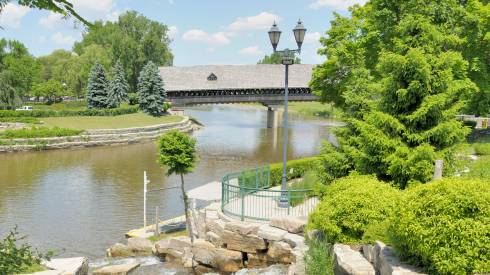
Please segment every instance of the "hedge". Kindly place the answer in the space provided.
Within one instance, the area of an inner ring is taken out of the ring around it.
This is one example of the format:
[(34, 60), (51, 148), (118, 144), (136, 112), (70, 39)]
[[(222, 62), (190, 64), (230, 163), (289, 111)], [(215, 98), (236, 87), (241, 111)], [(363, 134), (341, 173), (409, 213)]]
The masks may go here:
[[(397, 205), (401, 191), (385, 183), (378, 180), (373, 176), (362, 175), (350, 175), (334, 181), (322, 190), (323, 196), (315, 211), (310, 214), (308, 225), (309, 229), (316, 229), (322, 231), (329, 242), (334, 243), (338, 242), (345, 243), (359, 243), (363, 242), (372, 243), (380, 236), (375, 234), (369, 234), (377, 238), (371, 239), (364, 234), (373, 227), (376, 227), (391, 217), (393, 208)], [(383, 237), (381, 241), (387, 241)]]
[[(291, 160), (287, 162), (286, 170), (287, 174), (287, 180), (298, 178), (303, 176), (307, 171), (312, 170), (318, 165), (318, 157), (310, 157), (306, 158), (299, 159)], [(281, 185), (283, 163), (275, 163), (270, 166), (271, 170), (270, 171), (270, 182), (272, 186)]]
[(32, 117), (0, 117), (0, 122), (15, 123), (31, 123), (36, 124), (40, 123), (39, 119)]
[(43, 127), (31, 127), (33, 128), (19, 129), (11, 130), (13, 129), (8, 129), (0, 133), (0, 138), (6, 139), (25, 138), (37, 138), (54, 137), (75, 136), (80, 134), (84, 131), (82, 130), (55, 127), (53, 128)]
[(397, 209), (388, 230), (391, 241), (402, 257), (409, 260), (415, 264), (425, 267), (429, 273), (446, 274), (482, 274), (490, 272), (490, 182), (485, 181), (455, 178), (451, 179), (445, 179), (427, 184), (417, 186), (407, 192)]
[(113, 116), (127, 114), (137, 113), (139, 109), (135, 106), (130, 107), (119, 108), (107, 109), (94, 109), (72, 110), (62, 110), (58, 111), (52, 110), (40, 110), (24, 111), (4, 110), (0, 110), (0, 118), (11, 117), (54, 117), (77, 116)]

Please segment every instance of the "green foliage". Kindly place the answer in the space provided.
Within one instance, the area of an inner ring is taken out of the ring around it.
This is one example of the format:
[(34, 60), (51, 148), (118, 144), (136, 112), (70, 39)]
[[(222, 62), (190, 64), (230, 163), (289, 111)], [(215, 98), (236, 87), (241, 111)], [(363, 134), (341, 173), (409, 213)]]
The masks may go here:
[[(282, 64), (282, 58), (280, 54), (278, 53), (274, 53), (270, 55), (265, 55), (264, 58), (258, 61), (257, 64)], [(295, 56), (294, 60), (294, 64), (301, 64), (301, 61), (299, 57)]]
[(124, 73), (123, 67), (119, 61), (117, 61), (113, 68), (112, 78), (109, 85), (108, 99), (108, 107), (113, 108), (119, 107), (120, 103), (127, 101), (128, 97), (129, 86), (125, 78)]
[(108, 107), (108, 83), (103, 66), (100, 63), (96, 62), (92, 68), (89, 76), (87, 88), (87, 105), (89, 109), (94, 108), (99, 109)]
[[(10, 274), (25, 273), (29, 271), (39, 271), (40, 262), (44, 259), (49, 260), (53, 253), (48, 253), (44, 254), (37, 251), (33, 251), (31, 247), (25, 241), (25, 237), (20, 237), (16, 227), (4, 239), (0, 241), (0, 274)], [(37, 266), (38, 268), (32, 268)]]
[(192, 171), (197, 160), (196, 149), (196, 140), (187, 135), (176, 130), (165, 133), (158, 141), (159, 159), (158, 158), (159, 163), (167, 167), (167, 175), (175, 174), (186, 174)]
[(23, 123), (38, 124), (40, 123), (39, 119), (32, 117), (0, 117), (0, 122), (19, 123)]
[(318, 157), (318, 165), (316, 168), (319, 178), (319, 179), (323, 184), (327, 184), (338, 178), (346, 176), (352, 168), (352, 164), (350, 164), (349, 160), (344, 153), (337, 151), (334, 146), (327, 142), (324, 142), (320, 155)]
[(172, 103), (167, 101), (165, 103), (164, 101), (163, 107), (163, 111), (166, 112), (172, 107)]
[(34, 127), (30, 128), (19, 129), (11, 130), (13, 129), (8, 129), (0, 133), (0, 138), (8, 139), (21, 138), (37, 138), (54, 137), (75, 136), (81, 134), (84, 130), (69, 129), (56, 127), (52, 128), (44, 127)]
[(167, 34), (169, 30), (167, 26), (159, 22), (151, 20), (135, 11), (129, 11), (119, 16), (117, 22), (105, 21), (98, 21), (85, 33), (81, 42), (75, 43), (74, 50), (79, 56), (87, 51), (87, 47), (93, 45), (97, 45), (108, 50), (108, 57), (109, 55), (113, 65), (119, 59), (125, 71), (125, 76), (131, 88), (130, 91), (137, 91), (137, 86), (139, 73), (148, 62), (152, 62), (159, 66), (168, 65), (172, 65), (173, 57), (169, 45), (171, 41)]
[[(18, 0), (18, 4), (32, 8), (34, 8), (51, 11), (51, 12), (58, 13), (64, 16), (71, 16), (86, 25), (90, 26), (91, 24), (74, 10), (74, 7), (71, 1), (65, 0)], [(3, 6), (7, 4), (10, 0), (0, 0), (0, 14), (2, 11)]]
[[(310, 158), (305, 158), (287, 161), (286, 171), (288, 181), (292, 179), (298, 178), (304, 175), (308, 171), (313, 170), (316, 164), (317, 158), (315, 157), (308, 157)], [(281, 185), (282, 171), (283, 166), (282, 163), (275, 163), (270, 165), (270, 182), (271, 186)]]
[(128, 101), (129, 105), (137, 105), (138, 103), (138, 97), (137, 93), (128, 93)]
[(469, 172), (462, 175), (466, 178), (486, 180), (490, 178), (490, 156), (488, 155), (482, 155), (484, 156), (479, 156), (477, 160), (470, 163), (469, 164)]
[(471, 146), (474, 148), (476, 154), (479, 155), (490, 155), (490, 143), (476, 143)]
[(159, 73), (158, 67), (154, 63), (150, 61), (143, 69), (138, 80), (138, 101), (140, 109), (149, 114), (154, 116), (158, 116), (164, 114), (164, 102), (166, 98), (166, 92), (164, 88), (164, 84)]
[(328, 241), (321, 239), (307, 239), (308, 249), (306, 252), (305, 259), (306, 275), (333, 275), (334, 265), (334, 260), (332, 252), (332, 245)]
[(57, 100), (56, 99), (64, 95), (64, 90), (63, 86), (59, 81), (52, 79), (45, 82), (35, 85), (33, 88), (32, 94), (36, 97), (43, 97), (47, 99), (48, 103), (48, 104), (53, 103)]
[(393, 244), (397, 249), (401, 256), (427, 268), (430, 273), (445, 274), (474, 274), (490, 272), (490, 183), (486, 181), (458, 179), (454, 178), (441, 180), (425, 185), (420, 185), (410, 190), (399, 204), (389, 229), (389, 233)]
[(472, 120), (464, 120), (463, 123), (463, 125), (468, 127), (472, 129), (474, 129), (476, 127), (477, 123), (476, 121)]
[(0, 74), (0, 110), (15, 110), (22, 102), (15, 89), (12, 87), (10, 82), (6, 76), (5, 78), (5, 74), (1, 73)]
[(138, 107), (122, 107), (124, 108), (104, 109), (79, 109), (54, 110), (49, 109), (43, 110), (21, 111), (4, 110), (0, 110), (0, 118), (11, 117), (54, 117), (77, 116), (115, 116), (119, 115), (137, 113), (138, 111)]
[(313, 171), (307, 171), (303, 176), (302, 174), (302, 179), (287, 185), (287, 190), (291, 192), (289, 192), (290, 199), (289, 203), (292, 207), (299, 205), (305, 201), (305, 199), (312, 197), (316, 195), (315, 190), (319, 182), (317, 174)]
[(308, 227), (311, 229), (318, 229), (324, 233), (330, 243), (358, 243), (362, 240), (365, 242), (374, 242), (376, 239), (366, 239), (365, 232), (372, 226), (377, 225), (381, 222), (389, 218), (392, 214), (392, 210), (396, 205), (401, 192), (387, 184), (379, 181), (375, 177), (369, 176), (351, 175), (344, 178), (339, 179), (324, 187), (322, 199), (317, 208), (309, 217), (309, 222)]

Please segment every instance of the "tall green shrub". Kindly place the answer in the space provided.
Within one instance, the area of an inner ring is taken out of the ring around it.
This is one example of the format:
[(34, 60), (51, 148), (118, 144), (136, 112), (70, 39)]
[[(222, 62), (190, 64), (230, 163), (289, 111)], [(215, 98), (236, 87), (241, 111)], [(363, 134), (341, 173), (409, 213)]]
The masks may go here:
[(106, 108), (108, 103), (108, 82), (106, 76), (105, 71), (102, 65), (98, 62), (96, 62), (91, 69), (88, 80), (87, 91), (87, 108), (95, 108), (97, 109)]
[(466, 180), (454, 178), (437, 181), (426, 185), (419, 185), (408, 192), (396, 209), (393, 219), (389, 228), (389, 234), (393, 244), (402, 257), (427, 268), (430, 273), (445, 274), (481, 274), (490, 272), (490, 182), (477, 180)]
[(138, 79), (138, 100), (140, 109), (147, 113), (151, 115), (156, 116), (162, 115), (164, 111), (163, 106), (166, 96), (166, 92), (164, 88), (164, 84), (159, 73), (158, 67), (154, 63), (150, 61), (142, 70)]
[(113, 68), (112, 77), (109, 86), (108, 96), (107, 103), (108, 107), (113, 108), (119, 107), (120, 104), (128, 100), (129, 85), (126, 80), (124, 70), (120, 62), (118, 60)]
[(373, 242), (376, 239), (369, 239), (365, 238), (365, 232), (373, 226), (377, 226), (382, 222), (391, 217), (393, 208), (395, 207), (400, 196), (400, 191), (390, 186), (389, 184), (378, 181), (375, 177), (362, 175), (352, 175), (339, 179), (333, 182), (322, 190), (323, 195), (319, 204), (314, 212), (310, 214), (308, 227), (311, 229), (317, 229), (323, 232), (329, 242), (334, 243), (338, 242), (345, 243)]

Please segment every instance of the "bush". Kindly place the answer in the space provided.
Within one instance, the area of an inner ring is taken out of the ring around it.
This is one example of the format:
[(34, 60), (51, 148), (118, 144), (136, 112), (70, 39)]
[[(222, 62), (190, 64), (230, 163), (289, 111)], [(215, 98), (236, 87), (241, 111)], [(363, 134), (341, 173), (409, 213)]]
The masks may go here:
[(490, 182), (475, 180), (453, 179), (445, 179), (428, 184), (417, 186), (410, 190), (399, 205), (389, 229), (390, 238), (402, 257), (427, 268), (430, 273), (447, 274), (467, 274), (486, 273), (490, 272)]
[[(318, 157), (308, 157), (310, 158), (305, 158), (287, 161), (287, 180), (298, 178), (304, 175), (308, 170), (313, 170), (317, 163)], [(282, 167), (283, 167), (282, 163), (275, 163), (271, 165), (270, 180), (271, 186), (281, 185), (282, 171)]]
[(476, 154), (479, 155), (490, 155), (490, 143), (476, 143), (472, 145), (474, 149)]
[(55, 117), (78, 116), (113, 116), (127, 114), (138, 113), (138, 107), (126, 107), (124, 108), (102, 109), (94, 109), (72, 110), (62, 110), (58, 111), (52, 110), (42, 110), (22, 111), (4, 110), (0, 110), (0, 118), (11, 117)]
[(12, 130), (8, 129), (1, 133), (0, 134), (0, 138), (10, 139), (19, 138), (36, 138), (53, 137), (74, 136), (78, 135), (83, 132), (83, 130), (69, 129), (56, 127), (52, 128), (44, 127), (31, 127), (33, 128), (28, 128)]
[[(48, 260), (52, 256), (51, 252), (43, 254), (36, 251), (32, 251), (30, 246), (23, 242), (24, 241), (25, 237), (19, 237), (19, 234), (16, 228), (8, 234), (6, 238), (0, 241), (0, 274), (14, 274), (35, 271), (39, 271), (41, 260), (45, 259)], [(22, 242), (22, 243), (19, 247), (18, 242)]]
[(338, 178), (346, 176), (352, 168), (349, 160), (345, 154), (337, 150), (334, 146), (327, 142), (324, 142), (320, 155), (318, 158), (318, 163), (317, 172), (320, 180), (323, 184), (327, 184)]
[(137, 105), (138, 103), (138, 97), (136, 93), (128, 93), (128, 99), (129, 105)]
[(308, 249), (306, 252), (305, 259), (305, 267), (307, 275), (333, 275), (334, 263), (332, 252), (332, 245), (326, 241), (321, 239), (312, 239), (308, 240), (307, 239)]
[(172, 103), (167, 101), (168, 102), (164, 102), (163, 105), (163, 111), (166, 112), (172, 107)]
[(373, 176), (350, 175), (344, 178), (339, 179), (326, 186), (324, 192), (325, 193), (315, 211), (310, 215), (308, 228), (313, 229), (317, 229), (323, 232), (329, 242), (334, 243), (338, 242), (345, 243), (374, 242), (376, 239), (369, 239), (364, 236), (366, 231), (372, 226), (379, 224), (390, 217), (392, 210), (396, 205), (401, 192), (388, 184), (379, 181)]

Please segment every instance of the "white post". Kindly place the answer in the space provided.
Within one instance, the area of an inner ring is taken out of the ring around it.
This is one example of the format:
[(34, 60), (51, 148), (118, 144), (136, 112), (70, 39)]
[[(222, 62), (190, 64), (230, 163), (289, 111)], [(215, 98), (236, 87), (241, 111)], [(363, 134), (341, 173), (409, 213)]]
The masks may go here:
[(433, 179), (434, 180), (442, 179), (443, 169), (443, 160), (441, 159), (437, 159), (439, 160), (435, 160), (435, 165)]
[(144, 206), (143, 204), (144, 223), (144, 227), (148, 226), (147, 225), (147, 184), (150, 182), (147, 179), (147, 175), (145, 170), (144, 172), (144, 196), (143, 200)]

